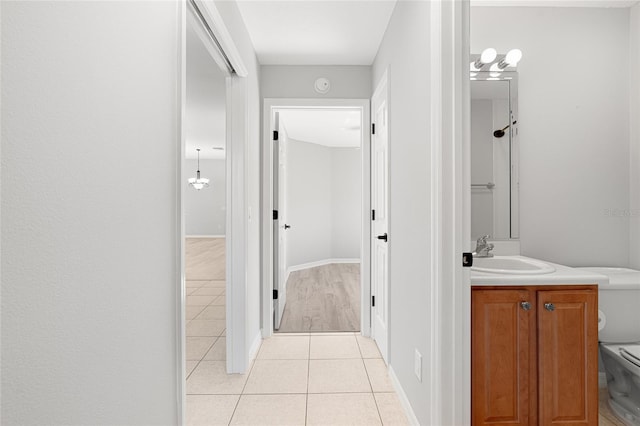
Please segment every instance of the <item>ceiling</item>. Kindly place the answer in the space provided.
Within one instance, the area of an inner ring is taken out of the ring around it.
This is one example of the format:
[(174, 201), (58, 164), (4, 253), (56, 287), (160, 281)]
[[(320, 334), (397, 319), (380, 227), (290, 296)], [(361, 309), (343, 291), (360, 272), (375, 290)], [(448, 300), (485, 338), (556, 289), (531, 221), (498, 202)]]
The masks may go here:
[(243, 0), (237, 3), (257, 54), (259, 62), (264, 65), (372, 65), (397, 0), (307, 0), (285, 1), (261, 0), (263, 1)]
[(471, 6), (499, 6), (534, 7), (576, 7), (619, 8), (630, 7), (638, 3), (638, 0), (470, 0)]
[(359, 110), (347, 109), (297, 109), (280, 111), (280, 126), (285, 130), (288, 137), (294, 140), (318, 144), (330, 147), (359, 147), (361, 142), (361, 114)]
[(187, 85), (186, 92), (186, 132), (185, 155), (186, 159), (195, 159), (197, 155), (196, 148), (201, 148), (201, 159), (225, 159), (225, 152), (213, 147), (224, 148), (225, 144), (225, 121), (226, 87), (225, 76), (209, 53), (193, 28), (193, 22), (188, 21), (186, 43), (187, 47), (186, 60)]
[[(261, 65), (372, 65), (397, 0), (240, 0), (238, 4)], [(225, 157), (223, 149), (225, 142), (225, 76), (208, 52), (189, 22), (187, 30), (186, 158), (196, 158), (196, 148), (200, 148), (202, 159), (220, 159)], [(294, 139), (331, 146), (356, 147), (360, 142), (360, 131), (354, 128), (359, 120), (355, 111), (290, 110), (282, 113), (283, 125), (290, 137)], [(471, 0), (471, 6), (630, 7), (638, 0)]]

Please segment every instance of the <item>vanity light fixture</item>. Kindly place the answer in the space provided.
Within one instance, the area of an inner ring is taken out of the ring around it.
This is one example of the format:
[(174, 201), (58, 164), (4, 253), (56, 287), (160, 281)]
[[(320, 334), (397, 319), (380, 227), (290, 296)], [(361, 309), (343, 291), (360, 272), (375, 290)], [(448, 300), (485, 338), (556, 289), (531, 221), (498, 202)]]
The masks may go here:
[(522, 59), (522, 51), (519, 49), (511, 49), (500, 62), (497, 63), (497, 67), (502, 70), (509, 66), (513, 67), (517, 66), (518, 62)]
[(188, 182), (194, 189), (199, 190), (209, 186), (209, 179), (207, 178), (201, 178), (199, 167), (199, 158), (200, 150), (201, 149), (197, 148), (197, 170), (196, 177), (194, 178), (190, 178), (189, 177)]
[(485, 65), (492, 62), (496, 59), (497, 55), (497, 51), (493, 48), (487, 48), (482, 51), (480, 58), (473, 62), (471, 64), (472, 71), (478, 71)]
[(500, 73), (501, 73), (508, 67), (516, 67), (523, 55), (521, 49), (512, 49), (503, 57), (498, 59), (496, 50), (492, 48), (488, 48), (483, 51), (478, 59), (470, 63), (470, 70), (472, 78), (476, 72), (482, 71), (483, 66), (490, 64), (489, 71), (491, 73), (491, 77), (501, 77)]

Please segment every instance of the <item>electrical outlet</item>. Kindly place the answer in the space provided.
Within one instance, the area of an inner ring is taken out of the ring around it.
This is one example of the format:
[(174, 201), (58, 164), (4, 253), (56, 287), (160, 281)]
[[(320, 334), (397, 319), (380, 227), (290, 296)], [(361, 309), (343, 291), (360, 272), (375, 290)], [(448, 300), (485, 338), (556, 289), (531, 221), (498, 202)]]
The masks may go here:
[(421, 383), (422, 380), (422, 356), (419, 351), (415, 348), (414, 367), (414, 372), (416, 376)]

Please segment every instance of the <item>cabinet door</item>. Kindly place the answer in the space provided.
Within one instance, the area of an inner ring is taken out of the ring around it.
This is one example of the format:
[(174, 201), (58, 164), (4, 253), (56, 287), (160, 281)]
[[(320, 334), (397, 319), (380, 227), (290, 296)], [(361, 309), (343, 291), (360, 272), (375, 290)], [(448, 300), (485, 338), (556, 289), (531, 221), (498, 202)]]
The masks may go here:
[(472, 290), (472, 422), (473, 426), (486, 425), (536, 425), (536, 409), (535, 356), (535, 309), (536, 305), (535, 293), (528, 290), (492, 290)]
[(598, 425), (598, 365), (597, 290), (555, 291), (551, 290), (538, 292), (538, 309), (539, 384), (540, 423), (546, 425)]

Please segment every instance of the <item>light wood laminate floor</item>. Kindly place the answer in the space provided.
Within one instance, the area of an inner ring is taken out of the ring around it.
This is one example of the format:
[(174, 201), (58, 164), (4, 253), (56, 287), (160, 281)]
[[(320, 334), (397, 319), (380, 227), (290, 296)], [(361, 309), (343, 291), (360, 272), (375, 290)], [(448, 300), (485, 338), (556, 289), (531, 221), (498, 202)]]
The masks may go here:
[(333, 332), (340, 331), (345, 332), (360, 331), (361, 302), (360, 279), (360, 264), (331, 264), (293, 272), (289, 276), (286, 292), (286, 303), (280, 328), (278, 332), (282, 333), (291, 332)]

